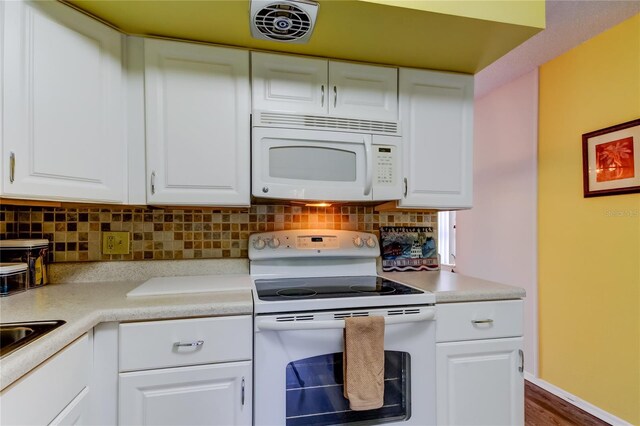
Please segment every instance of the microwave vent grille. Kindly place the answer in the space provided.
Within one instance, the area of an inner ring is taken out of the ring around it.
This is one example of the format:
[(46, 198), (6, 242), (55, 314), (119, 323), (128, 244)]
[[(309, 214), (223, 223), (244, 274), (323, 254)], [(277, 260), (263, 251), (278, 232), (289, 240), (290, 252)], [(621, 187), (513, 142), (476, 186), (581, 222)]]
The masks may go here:
[(345, 118), (325, 116), (293, 114), (281, 113), (260, 112), (256, 125), (284, 127), (293, 127), (326, 130), (342, 131), (391, 135), (399, 135), (399, 127), (398, 122)]

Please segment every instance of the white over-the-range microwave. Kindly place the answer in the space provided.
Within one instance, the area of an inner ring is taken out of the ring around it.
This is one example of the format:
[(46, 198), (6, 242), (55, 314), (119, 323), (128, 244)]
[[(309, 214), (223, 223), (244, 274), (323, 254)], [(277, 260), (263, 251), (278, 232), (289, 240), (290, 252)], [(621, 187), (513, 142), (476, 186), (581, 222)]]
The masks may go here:
[(253, 197), (306, 201), (379, 201), (400, 199), (402, 194), (401, 175), (401, 144), (400, 127), (397, 122), (389, 122), (260, 111), (254, 111), (252, 118), (252, 193)]

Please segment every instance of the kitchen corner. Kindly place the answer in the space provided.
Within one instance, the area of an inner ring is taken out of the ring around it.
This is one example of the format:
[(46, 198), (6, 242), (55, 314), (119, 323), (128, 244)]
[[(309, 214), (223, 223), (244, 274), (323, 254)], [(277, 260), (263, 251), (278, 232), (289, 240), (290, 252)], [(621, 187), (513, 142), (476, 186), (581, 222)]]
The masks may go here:
[[(169, 269), (184, 273), (182, 262), (197, 272), (209, 271), (212, 287), (225, 282), (230, 276), (238, 276), (238, 272), (246, 262), (238, 261), (230, 269), (229, 262), (214, 260), (197, 261), (168, 261), (148, 262), (136, 268), (135, 262), (119, 263), (86, 263), (76, 266), (79, 271), (86, 271), (88, 275), (79, 274), (75, 277), (65, 271), (75, 269), (73, 264), (51, 264), (52, 276), (62, 278), (49, 285), (0, 300), (1, 323), (58, 319), (66, 321), (64, 325), (3, 358), (0, 379), (1, 388), (4, 389), (47, 359), (100, 323), (112, 322), (227, 315), (249, 315), (253, 312), (249, 277), (246, 273), (240, 277), (246, 278), (246, 287), (239, 282), (238, 290), (189, 294), (174, 294), (163, 296), (127, 298), (127, 293), (139, 286), (148, 278), (151, 270), (167, 275)], [(216, 270), (228, 275), (214, 275)], [(147, 263), (152, 263), (151, 268), (146, 268)], [(201, 265), (194, 268), (193, 262)]]

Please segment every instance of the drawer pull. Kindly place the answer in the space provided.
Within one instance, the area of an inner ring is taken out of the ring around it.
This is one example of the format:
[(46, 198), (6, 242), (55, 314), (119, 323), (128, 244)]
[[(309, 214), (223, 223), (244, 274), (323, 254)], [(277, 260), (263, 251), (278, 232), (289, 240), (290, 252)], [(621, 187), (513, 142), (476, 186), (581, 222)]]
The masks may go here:
[(201, 340), (197, 340), (199, 341), (189, 342), (185, 343), (179, 342), (174, 343), (174, 347), (198, 347), (203, 345), (205, 341)]
[(486, 319), (482, 320), (471, 320), (472, 324), (476, 325), (477, 324), (491, 324), (493, 323), (493, 319)]

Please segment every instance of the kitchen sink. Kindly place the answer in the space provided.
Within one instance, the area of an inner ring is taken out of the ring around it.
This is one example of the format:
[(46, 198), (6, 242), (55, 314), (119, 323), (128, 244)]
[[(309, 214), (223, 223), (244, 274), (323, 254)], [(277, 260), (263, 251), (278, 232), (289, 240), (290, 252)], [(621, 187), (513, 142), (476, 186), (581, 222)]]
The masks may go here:
[(0, 324), (0, 358), (1, 358), (33, 341), (60, 326), (66, 323), (60, 319), (51, 321), (44, 321), (22, 322)]

